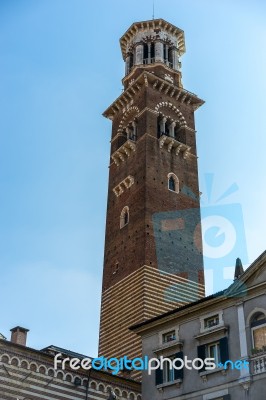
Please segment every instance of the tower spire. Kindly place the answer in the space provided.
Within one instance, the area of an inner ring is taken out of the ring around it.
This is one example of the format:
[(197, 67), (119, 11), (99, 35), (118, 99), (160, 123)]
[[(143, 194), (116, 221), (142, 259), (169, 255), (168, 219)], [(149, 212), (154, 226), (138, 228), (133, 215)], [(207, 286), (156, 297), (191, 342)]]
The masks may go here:
[(241, 259), (239, 258), (236, 259), (235, 269), (235, 273), (234, 278), (237, 279), (238, 279), (243, 275), (244, 271)]

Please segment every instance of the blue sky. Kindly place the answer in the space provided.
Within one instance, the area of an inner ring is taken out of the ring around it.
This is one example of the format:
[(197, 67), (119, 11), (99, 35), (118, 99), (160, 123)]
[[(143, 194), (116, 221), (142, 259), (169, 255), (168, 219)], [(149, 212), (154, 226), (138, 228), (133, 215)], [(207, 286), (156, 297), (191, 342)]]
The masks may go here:
[[(1, 0), (0, 5), (0, 194), (0, 258), (1, 278), (0, 295), (1, 313), (0, 332), (9, 337), (9, 329), (19, 324), (30, 329), (28, 345), (39, 348), (52, 344), (96, 356), (97, 347), (108, 174), (109, 145), (111, 125), (101, 114), (121, 92), (124, 68), (119, 46), (119, 38), (134, 21), (152, 19), (152, 1), (136, 1), (128, 3), (123, 1), (55, 0), (38, 1), (28, 0)], [(265, 104), (266, 82), (265, 24), (266, 6), (264, 1), (192, 0), (155, 0), (155, 18), (162, 17), (185, 31), (187, 53), (182, 58), (183, 83), (186, 88), (205, 100), (206, 104), (196, 113), (200, 182), (203, 201), (207, 204), (205, 178), (207, 173), (215, 174), (211, 203), (220, 206), (215, 201), (235, 182), (239, 189), (220, 204), (240, 203), (243, 213), (249, 264), (265, 249), (265, 167), (266, 129)]]

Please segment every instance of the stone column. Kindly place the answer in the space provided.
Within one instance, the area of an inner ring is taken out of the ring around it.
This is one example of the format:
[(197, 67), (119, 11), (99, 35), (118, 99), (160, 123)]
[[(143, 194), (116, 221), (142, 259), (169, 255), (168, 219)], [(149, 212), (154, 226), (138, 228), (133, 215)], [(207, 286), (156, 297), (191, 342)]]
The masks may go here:
[(134, 139), (136, 139), (137, 131), (137, 125), (135, 121), (132, 122), (133, 130), (133, 135)]
[(139, 65), (143, 64), (143, 46), (144, 45), (140, 44), (136, 46), (136, 52), (135, 61), (135, 65)]
[(178, 64), (179, 62), (177, 49), (175, 48), (174, 47), (172, 51), (173, 53), (173, 69), (178, 70), (179, 68), (179, 64)]
[(176, 125), (175, 121), (174, 123), (173, 121), (170, 126), (170, 132), (169, 133), (170, 137), (174, 138), (175, 136), (174, 130)]
[(127, 75), (130, 71), (130, 56), (128, 56), (126, 57), (125, 68), (125, 74)]
[(165, 117), (161, 119), (160, 124), (160, 134), (165, 133), (165, 126), (167, 119), (166, 117)]
[(168, 66), (168, 53), (169, 47), (170, 46), (166, 45), (166, 50), (165, 54), (166, 52), (165, 57), (165, 62)]
[(151, 43), (149, 42), (147, 43), (148, 47), (148, 64), (152, 63), (151, 62)]
[(163, 62), (163, 43), (159, 42), (155, 42), (155, 62)]
[[(247, 360), (248, 358), (246, 330), (244, 312), (243, 303), (239, 303), (237, 306), (238, 324), (238, 330), (239, 328), (238, 337), (240, 349), (240, 358), (243, 360)], [(245, 378), (250, 375), (249, 374), (249, 368), (242, 368), (240, 371), (240, 378)]]

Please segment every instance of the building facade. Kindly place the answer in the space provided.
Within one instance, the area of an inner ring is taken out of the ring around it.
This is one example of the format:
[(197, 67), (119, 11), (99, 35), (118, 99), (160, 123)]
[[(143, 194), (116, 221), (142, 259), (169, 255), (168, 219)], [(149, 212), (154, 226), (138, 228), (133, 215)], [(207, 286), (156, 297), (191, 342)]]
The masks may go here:
[[(158, 369), (150, 375), (145, 371), (143, 375), (142, 390), (143, 399), (171, 400), (264, 400), (266, 383), (266, 251), (246, 271), (241, 273), (238, 262), (236, 268), (236, 278), (234, 282), (227, 290), (205, 298), (147, 321), (132, 328), (142, 339), (143, 353), (149, 357), (174, 359), (178, 358), (191, 360), (200, 359), (195, 361), (196, 368), (170, 369), (170, 362), (165, 362), (162, 369)], [(208, 358), (215, 359), (216, 368), (209, 370), (199, 361)], [(180, 361), (176, 367), (183, 366)]]
[(183, 88), (180, 58), (185, 51), (184, 31), (161, 19), (134, 23), (120, 39), (122, 53), (125, 64), (124, 91), (103, 114), (112, 121), (111, 147), (102, 295), (99, 347), (99, 355), (120, 357), (125, 355), (132, 359), (141, 355), (141, 342), (139, 337), (128, 330), (129, 326), (139, 321), (143, 321), (174, 308), (196, 300), (204, 296), (204, 284), (197, 159), (195, 122), (194, 117), (195, 110), (202, 105), (203, 101)]
[(0, 400), (86, 400), (90, 399), (101, 400), (106, 399), (113, 400), (117, 399), (126, 400), (141, 400), (141, 389), (140, 384), (124, 377), (113, 375), (111, 371), (95, 370), (81, 370), (75, 371), (66, 364), (66, 369), (54, 369), (54, 356), (59, 353), (64, 357), (77, 358), (81, 359), (86, 356), (53, 346), (40, 350), (36, 350), (26, 346), (26, 338), (28, 330), (16, 326), (12, 331), (11, 341), (7, 340), (4, 337), (0, 338)]

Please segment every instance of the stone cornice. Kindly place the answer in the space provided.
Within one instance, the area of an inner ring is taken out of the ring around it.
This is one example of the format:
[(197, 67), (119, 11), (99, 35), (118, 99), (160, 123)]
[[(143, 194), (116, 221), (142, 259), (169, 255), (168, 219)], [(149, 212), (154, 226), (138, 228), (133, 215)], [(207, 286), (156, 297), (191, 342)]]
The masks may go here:
[[(188, 322), (190, 318), (194, 319), (203, 315), (207, 310), (219, 305), (219, 309), (224, 309), (230, 307), (235, 307), (236, 297), (242, 295), (245, 302), (265, 294), (266, 281), (263, 283), (242, 289), (244, 290), (239, 290), (233, 297), (233, 291), (226, 289), (223, 294), (215, 296), (211, 296), (194, 303), (192, 303), (186, 307), (179, 309), (181, 310), (176, 309), (171, 312), (165, 314), (158, 318), (151, 319), (151, 321), (145, 321), (142, 325), (141, 323), (135, 327), (135, 326), (128, 328), (139, 334), (143, 334), (167, 323), (174, 321), (180, 323), (184, 320), (184, 316)], [(256, 294), (252, 294), (255, 292), (256, 290)]]
[(156, 90), (164, 94), (167, 94), (174, 99), (180, 101), (186, 105), (191, 105), (193, 108), (195, 110), (201, 106), (205, 102), (197, 96), (195, 94), (177, 86), (147, 71), (143, 71), (143, 72), (132, 84), (109, 106), (103, 114), (107, 118), (113, 120), (114, 116), (121, 111), (125, 112), (133, 103), (136, 92), (140, 91), (142, 87), (147, 87), (152, 86)]
[(126, 75), (124, 77), (122, 80), (122, 84), (124, 85), (129, 81), (130, 83), (132, 78), (134, 81), (133, 77), (136, 70), (137, 69), (142, 69), (144, 73), (145, 72), (149, 72), (150, 69), (152, 74), (153, 72), (154, 67), (163, 66), (166, 72), (169, 72), (169, 75), (174, 73), (176, 75), (180, 75), (182, 71), (174, 70), (169, 66), (163, 62), (158, 60), (158, 61), (155, 62), (150, 64), (138, 64), (133, 66), (130, 72)]
[(203, 338), (214, 336), (218, 334), (225, 333), (229, 330), (228, 326), (219, 326), (215, 329), (214, 329), (204, 332), (202, 332), (194, 336), (195, 339), (199, 340)]

